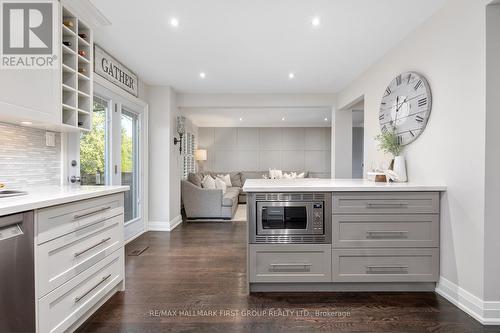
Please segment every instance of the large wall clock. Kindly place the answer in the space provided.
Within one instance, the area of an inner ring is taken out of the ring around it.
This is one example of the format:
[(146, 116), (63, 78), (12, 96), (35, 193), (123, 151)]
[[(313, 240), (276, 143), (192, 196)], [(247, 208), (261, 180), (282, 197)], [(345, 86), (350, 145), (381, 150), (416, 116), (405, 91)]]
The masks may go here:
[(401, 145), (406, 145), (414, 141), (424, 130), (427, 124), (430, 115), (432, 104), (432, 99), (430, 87), (426, 79), (420, 74), (413, 72), (408, 72), (399, 75), (393, 79), (386, 89), (382, 98), (379, 115), (379, 120), (381, 131), (385, 132), (394, 130)]

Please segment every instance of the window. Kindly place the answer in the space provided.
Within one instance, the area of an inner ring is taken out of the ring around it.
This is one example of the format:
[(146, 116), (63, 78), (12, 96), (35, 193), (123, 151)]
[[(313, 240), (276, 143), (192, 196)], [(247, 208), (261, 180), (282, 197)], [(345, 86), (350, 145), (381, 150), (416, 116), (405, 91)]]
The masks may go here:
[(105, 185), (107, 182), (108, 144), (108, 119), (109, 101), (103, 99), (95, 95), (93, 104), (92, 125), (92, 129), (90, 132), (82, 133), (80, 141), (80, 176), (82, 185)]

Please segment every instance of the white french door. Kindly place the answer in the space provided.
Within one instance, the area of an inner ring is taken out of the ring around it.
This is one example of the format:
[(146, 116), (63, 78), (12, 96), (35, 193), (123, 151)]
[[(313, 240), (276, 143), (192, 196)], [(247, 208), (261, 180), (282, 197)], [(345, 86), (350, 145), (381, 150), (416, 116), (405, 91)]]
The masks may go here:
[(125, 239), (129, 239), (145, 230), (145, 210), (143, 206), (145, 190), (144, 140), (147, 133), (143, 133), (142, 127), (147, 121), (145, 111), (145, 105), (129, 99), (106, 87), (95, 83), (94, 88), (93, 128), (91, 132), (82, 134), (80, 141), (80, 175), (82, 185), (127, 185), (131, 190), (125, 193), (124, 202)]

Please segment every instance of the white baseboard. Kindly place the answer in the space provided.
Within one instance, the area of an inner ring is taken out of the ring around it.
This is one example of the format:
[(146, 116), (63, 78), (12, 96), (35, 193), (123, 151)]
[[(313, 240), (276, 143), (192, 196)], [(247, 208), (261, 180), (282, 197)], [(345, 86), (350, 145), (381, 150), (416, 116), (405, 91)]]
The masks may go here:
[(170, 226), (170, 231), (172, 231), (173, 230), (183, 222), (182, 217), (183, 216), (179, 215), (173, 219), (169, 222)]
[(125, 241), (125, 245), (131, 242), (136, 239), (142, 235), (147, 232), (147, 230), (143, 230), (141, 231), (130, 238), (126, 240)]
[(148, 230), (151, 231), (171, 231), (173, 230), (182, 223), (182, 217), (183, 216), (179, 215), (176, 217), (168, 222), (163, 222), (149, 221), (148, 226)]
[(439, 282), (436, 288), (436, 292), (443, 297), (484, 325), (500, 325), (500, 302), (483, 301), (483, 300), (448, 280), (442, 277), (441, 276)]

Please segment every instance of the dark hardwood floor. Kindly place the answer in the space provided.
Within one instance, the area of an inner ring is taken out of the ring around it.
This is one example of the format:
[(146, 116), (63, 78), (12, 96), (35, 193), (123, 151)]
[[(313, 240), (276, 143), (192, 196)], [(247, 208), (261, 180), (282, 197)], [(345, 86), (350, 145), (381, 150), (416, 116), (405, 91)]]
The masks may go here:
[[(227, 223), (185, 223), (170, 233), (160, 232), (148, 232), (126, 246), (126, 254), (137, 248), (149, 246), (148, 250), (138, 257), (126, 256), (126, 291), (115, 295), (81, 328), (81, 332), (276, 332), (290, 333), (299, 332), (397, 332), (406, 333), (429, 332), (463, 333), (470, 332), (500, 333), (499, 327), (484, 327), (441, 297), (431, 293), (300, 293), (294, 294), (268, 293), (246, 295), (246, 273), (245, 222)], [(316, 311), (321, 311), (322, 315), (318, 316)]]

